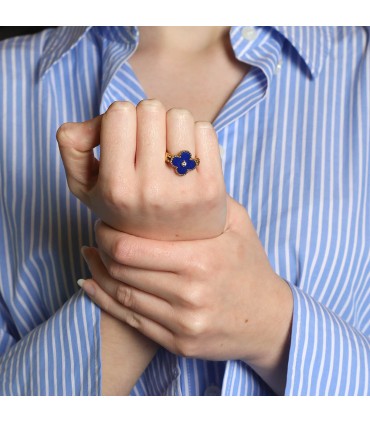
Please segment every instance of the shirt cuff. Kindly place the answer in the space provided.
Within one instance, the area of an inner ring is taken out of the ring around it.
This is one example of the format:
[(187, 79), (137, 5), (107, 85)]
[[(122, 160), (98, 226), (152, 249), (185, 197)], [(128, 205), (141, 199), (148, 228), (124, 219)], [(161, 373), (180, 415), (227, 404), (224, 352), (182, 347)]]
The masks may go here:
[(294, 302), (291, 341), (285, 395), (370, 395), (369, 375), (370, 353), (370, 341), (361, 332), (347, 323), (334, 313), (294, 285), (289, 284), (293, 294)]

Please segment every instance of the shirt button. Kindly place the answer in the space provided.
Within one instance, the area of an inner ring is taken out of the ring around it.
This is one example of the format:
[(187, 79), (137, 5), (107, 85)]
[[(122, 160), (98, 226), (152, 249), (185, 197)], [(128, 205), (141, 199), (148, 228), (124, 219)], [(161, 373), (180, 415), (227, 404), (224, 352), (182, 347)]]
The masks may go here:
[(280, 59), (275, 68), (275, 74), (279, 73), (281, 69), (282, 65), (282, 60)]
[(243, 27), (242, 34), (243, 38), (249, 41), (256, 39), (257, 35), (257, 34), (256, 30), (252, 27), (250, 26)]
[(212, 386), (207, 387), (204, 393), (204, 396), (220, 396), (221, 394), (221, 390), (218, 386), (214, 385), (210, 385)]

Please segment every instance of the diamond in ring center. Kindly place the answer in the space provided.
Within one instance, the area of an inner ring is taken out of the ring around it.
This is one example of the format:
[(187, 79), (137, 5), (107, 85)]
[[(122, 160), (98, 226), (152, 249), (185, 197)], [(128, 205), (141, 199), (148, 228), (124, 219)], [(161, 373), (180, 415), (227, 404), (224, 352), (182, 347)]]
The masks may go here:
[(182, 167), (186, 167), (187, 166), (187, 162), (184, 160), (181, 164)]

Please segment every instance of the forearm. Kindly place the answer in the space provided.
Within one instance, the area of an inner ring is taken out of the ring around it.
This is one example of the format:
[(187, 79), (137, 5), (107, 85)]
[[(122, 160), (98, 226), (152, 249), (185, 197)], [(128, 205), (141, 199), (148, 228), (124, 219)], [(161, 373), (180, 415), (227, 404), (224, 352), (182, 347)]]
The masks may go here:
[(157, 351), (158, 346), (147, 338), (140, 334), (139, 332), (101, 310), (101, 324), (100, 328), (102, 347), (102, 395), (128, 395), (139, 378)]

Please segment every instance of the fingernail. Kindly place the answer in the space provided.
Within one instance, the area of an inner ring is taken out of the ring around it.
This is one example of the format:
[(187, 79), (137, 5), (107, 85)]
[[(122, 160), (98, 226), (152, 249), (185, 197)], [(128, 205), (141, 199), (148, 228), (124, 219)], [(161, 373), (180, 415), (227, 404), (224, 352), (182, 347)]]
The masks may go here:
[(79, 279), (77, 282), (78, 285), (90, 296), (94, 296), (95, 294), (95, 289), (93, 285), (91, 283), (85, 284), (86, 281), (83, 279)]
[(79, 279), (78, 281), (77, 279), (77, 284), (82, 288), (85, 281), (84, 279)]

